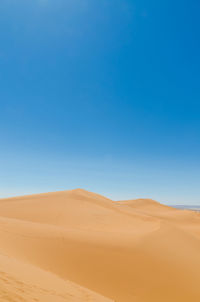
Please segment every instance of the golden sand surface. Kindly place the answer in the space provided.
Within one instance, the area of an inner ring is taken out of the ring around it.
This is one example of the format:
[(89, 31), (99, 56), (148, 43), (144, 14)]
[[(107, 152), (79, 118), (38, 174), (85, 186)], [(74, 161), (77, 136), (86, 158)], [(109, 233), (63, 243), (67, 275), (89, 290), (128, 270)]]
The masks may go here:
[(0, 302), (7, 302), (82, 302), (86, 301), (95, 302), (100, 301), (105, 302), (200, 302), (200, 213), (192, 211), (171, 208), (149, 199), (143, 199), (124, 201), (113, 201), (103, 196), (80, 189), (75, 190), (41, 194), (3, 199), (0, 199)]

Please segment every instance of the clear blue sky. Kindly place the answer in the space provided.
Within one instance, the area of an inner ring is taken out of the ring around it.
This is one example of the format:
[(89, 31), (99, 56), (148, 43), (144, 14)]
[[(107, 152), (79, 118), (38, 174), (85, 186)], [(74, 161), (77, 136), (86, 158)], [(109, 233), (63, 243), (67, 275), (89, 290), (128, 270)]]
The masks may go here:
[(70, 189), (79, 187), (98, 192), (117, 199), (148, 197), (173, 204), (200, 204), (200, 26), (200, 0), (183, 1), (175, 0), (100, 0), (0, 0), (0, 197), (31, 193)]

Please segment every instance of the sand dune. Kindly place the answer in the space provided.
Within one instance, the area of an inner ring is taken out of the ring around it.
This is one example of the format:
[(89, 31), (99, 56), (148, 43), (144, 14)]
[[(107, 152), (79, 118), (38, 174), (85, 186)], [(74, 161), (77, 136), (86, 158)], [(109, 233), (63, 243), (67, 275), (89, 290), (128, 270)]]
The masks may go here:
[(199, 286), (200, 274), (200, 215), (194, 212), (174, 209), (160, 204), (154, 201), (141, 199), (137, 200), (115, 202), (100, 195), (79, 189), (77, 190), (42, 194), (4, 199), (0, 200), (0, 301), (45, 302), (75, 301), (156, 302), (200, 301), (200, 290)]
[(46, 272), (36, 267), (26, 263), (4, 255), (0, 255), (0, 301), (5, 302), (3, 301), (23, 302), (27, 301), (32, 302), (38, 301), (49, 302), (56, 302), (54, 301), (63, 302), (70, 301), (77, 302), (86, 301), (107, 302), (112, 301), (99, 295), (79, 286), (68, 281), (64, 280), (53, 274), (49, 272)]

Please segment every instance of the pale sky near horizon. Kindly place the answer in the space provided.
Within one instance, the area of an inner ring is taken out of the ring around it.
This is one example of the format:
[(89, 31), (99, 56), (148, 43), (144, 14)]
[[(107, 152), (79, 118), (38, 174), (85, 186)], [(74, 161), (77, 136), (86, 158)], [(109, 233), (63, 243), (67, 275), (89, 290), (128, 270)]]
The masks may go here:
[(30, 0), (1, 0), (0, 6), (0, 197), (4, 197), (51, 191), (82, 188), (108, 196), (116, 200), (144, 197), (153, 199), (170, 204), (200, 204), (200, 55), (200, 33), (200, 1), (156, 0), (152, 1), (142, 0)]

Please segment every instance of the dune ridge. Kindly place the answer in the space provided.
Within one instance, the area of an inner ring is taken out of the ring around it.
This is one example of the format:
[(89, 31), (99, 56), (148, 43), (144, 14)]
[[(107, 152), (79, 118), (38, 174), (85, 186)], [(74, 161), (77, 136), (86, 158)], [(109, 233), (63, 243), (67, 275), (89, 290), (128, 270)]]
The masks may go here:
[(191, 301), (195, 302), (200, 301), (200, 290), (198, 285), (200, 277), (200, 214), (192, 211), (184, 211), (166, 206), (149, 199), (144, 199), (124, 201), (115, 201), (100, 195), (80, 189), (76, 190), (39, 194), (4, 199), (0, 199), (0, 294), (1, 301), (43, 302), (82, 301), (152, 302), (159, 301), (166, 302)]

